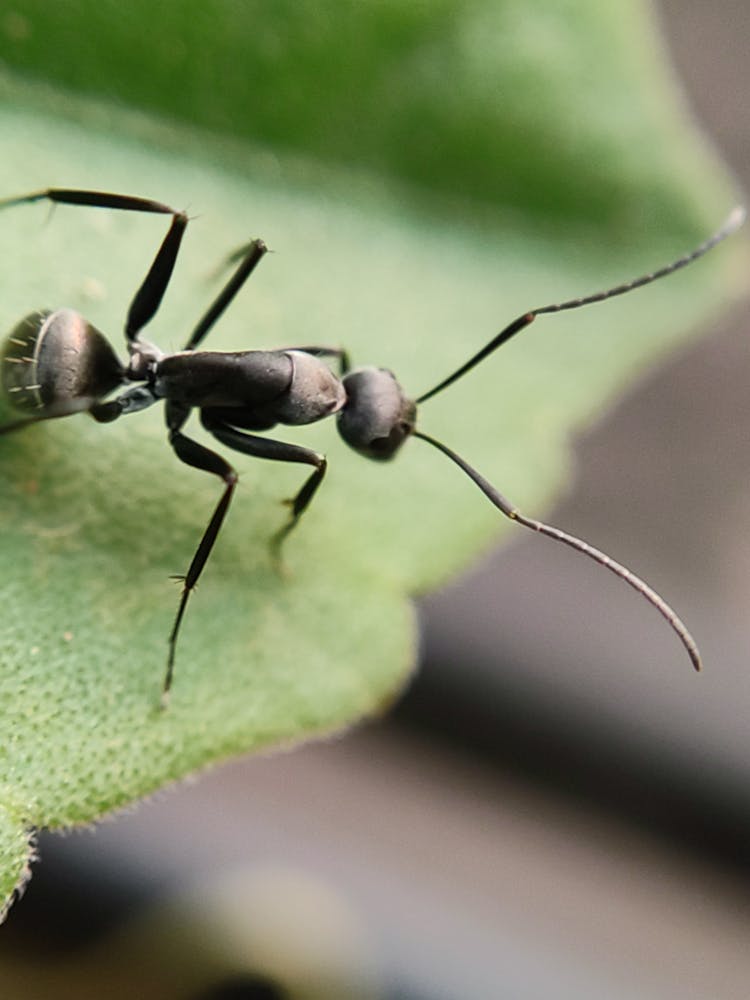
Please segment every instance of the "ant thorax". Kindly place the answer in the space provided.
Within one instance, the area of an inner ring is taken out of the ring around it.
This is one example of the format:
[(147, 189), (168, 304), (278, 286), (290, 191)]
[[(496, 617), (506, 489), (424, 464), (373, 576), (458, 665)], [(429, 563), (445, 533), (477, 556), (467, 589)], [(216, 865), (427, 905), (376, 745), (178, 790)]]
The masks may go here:
[(346, 393), (342, 383), (321, 360), (307, 352), (296, 350), (282, 352), (291, 360), (292, 372), (288, 391), (280, 400), (278, 406), (279, 421), (288, 425), (299, 425), (315, 422), (340, 411), (346, 402)]

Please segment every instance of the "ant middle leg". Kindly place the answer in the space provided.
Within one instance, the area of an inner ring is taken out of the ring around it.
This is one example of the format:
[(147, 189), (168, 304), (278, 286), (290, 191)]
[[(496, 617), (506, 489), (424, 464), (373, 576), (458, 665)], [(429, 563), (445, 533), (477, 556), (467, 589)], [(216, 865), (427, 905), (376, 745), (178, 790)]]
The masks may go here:
[(268, 460), (311, 465), (315, 468), (295, 496), (285, 501), (290, 509), (289, 520), (271, 537), (270, 544), (272, 558), (277, 569), (282, 569), (281, 547), (285, 539), (296, 526), (324, 479), (327, 469), (327, 459), (321, 454), (301, 446), (255, 435), (239, 430), (213, 415), (207, 409), (201, 412), (201, 421), (206, 429), (218, 440), (228, 447), (247, 455)]

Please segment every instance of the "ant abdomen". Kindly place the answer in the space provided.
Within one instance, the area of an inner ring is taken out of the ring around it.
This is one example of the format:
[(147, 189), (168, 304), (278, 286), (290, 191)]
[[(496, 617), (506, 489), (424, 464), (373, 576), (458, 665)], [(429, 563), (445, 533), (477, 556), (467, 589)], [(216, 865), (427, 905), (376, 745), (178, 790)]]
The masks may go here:
[(5, 399), (17, 410), (39, 414), (79, 399), (99, 399), (122, 383), (124, 368), (106, 337), (72, 309), (59, 309), (54, 311), (37, 311), (25, 316), (6, 338), (0, 356), (0, 385)]

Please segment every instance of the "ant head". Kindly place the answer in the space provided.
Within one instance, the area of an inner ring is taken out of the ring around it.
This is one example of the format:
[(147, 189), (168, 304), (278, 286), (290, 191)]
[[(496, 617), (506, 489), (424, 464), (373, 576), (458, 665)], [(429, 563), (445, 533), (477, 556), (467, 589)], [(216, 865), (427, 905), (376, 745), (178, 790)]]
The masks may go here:
[(391, 459), (415, 428), (416, 404), (406, 397), (394, 375), (386, 369), (368, 367), (355, 370), (345, 375), (342, 380), (347, 400), (338, 415), (338, 430), (347, 444), (360, 454), (376, 460)]

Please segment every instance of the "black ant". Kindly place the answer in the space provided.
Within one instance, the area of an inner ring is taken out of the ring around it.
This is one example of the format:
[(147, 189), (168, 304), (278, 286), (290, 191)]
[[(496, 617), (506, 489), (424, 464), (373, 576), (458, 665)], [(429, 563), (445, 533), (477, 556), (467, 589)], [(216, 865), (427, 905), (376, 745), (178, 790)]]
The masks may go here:
[[(45, 420), (87, 411), (98, 422), (109, 422), (164, 400), (169, 444), (182, 462), (223, 479), (224, 490), (189, 565), (169, 641), (163, 701), (171, 688), (177, 639), (187, 602), (213, 549), (237, 484), (237, 473), (223, 457), (182, 433), (192, 409), (197, 407), (203, 427), (226, 447), (253, 457), (309, 465), (314, 469), (290, 503), (290, 518), (270, 541), (277, 559), (282, 542), (299, 521), (326, 475), (327, 459), (311, 449), (248, 433), (271, 430), (275, 425), (305, 425), (335, 414), (340, 434), (348, 445), (364, 456), (381, 461), (391, 459), (409, 437), (419, 438), (436, 448), (466, 473), (496, 508), (512, 520), (570, 546), (615, 573), (650, 602), (677, 633), (697, 671), (702, 666), (697, 645), (681, 619), (656, 592), (624, 566), (582, 540), (523, 514), (451, 448), (415, 428), (417, 407), (461, 378), (541, 314), (573, 309), (623, 294), (675, 272), (703, 255), (740, 226), (745, 212), (735, 208), (722, 228), (694, 250), (651, 273), (595, 294), (527, 311), (508, 325), (477, 353), (438, 384), (414, 400), (406, 396), (394, 375), (386, 369), (369, 367), (352, 369), (345, 350), (326, 346), (306, 346), (267, 351), (213, 352), (196, 350), (266, 253), (264, 241), (256, 238), (233, 257), (239, 262), (232, 276), (194, 328), (182, 351), (167, 355), (139, 335), (156, 313), (170, 279), (189, 217), (166, 204), (142, 198), (87, 190), (52, 188), (0, 201), (0, 208), (40, 201), (170, 215), (170, 228), (131, 303), (124, 328), (129, 359), (123, 364), (103, 335), (75, 310), (35, 311), (24, 318), (7, 338), (0, 356), (0, 385), (7, 401), (19, 412), (19, 418), (0, 427), (0, 435)], [(341, 374), (335, 375), (321, 358), (334, 358)]]

